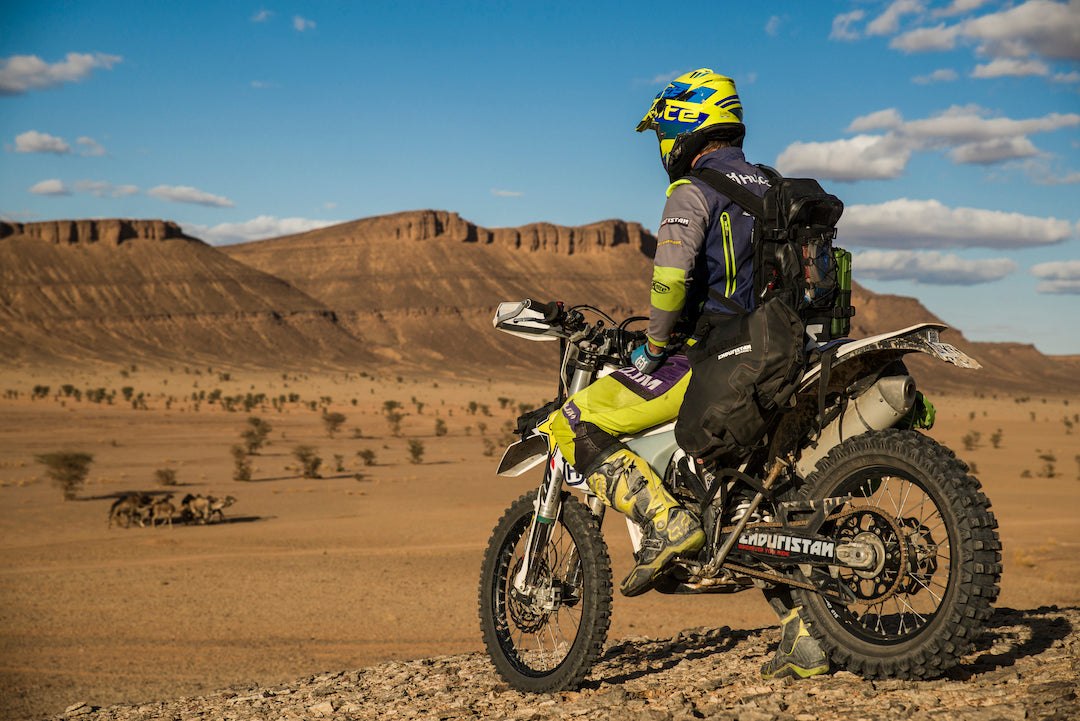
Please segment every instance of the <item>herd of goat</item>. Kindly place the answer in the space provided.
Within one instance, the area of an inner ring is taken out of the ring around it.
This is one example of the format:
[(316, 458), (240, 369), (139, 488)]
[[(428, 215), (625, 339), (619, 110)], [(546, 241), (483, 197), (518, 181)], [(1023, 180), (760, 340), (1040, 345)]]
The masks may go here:
[(232, 495), (224, 498), (187, 494), (180, 503), (179, 510), (173, 503), (174, 494), (170, 493), (159, 498), (145, 493), (131, 493), (121, 497), (114, 502), (109, 511), (109, 529), (115, 523), (127, 529), (134, 522), (144, 528), (148, 521), (152, 527), (160, 524), (172, 525), (174, 516), (179, 514), (179, 522), (205, 524), (224, 520), (224, 510), (237, 501)]

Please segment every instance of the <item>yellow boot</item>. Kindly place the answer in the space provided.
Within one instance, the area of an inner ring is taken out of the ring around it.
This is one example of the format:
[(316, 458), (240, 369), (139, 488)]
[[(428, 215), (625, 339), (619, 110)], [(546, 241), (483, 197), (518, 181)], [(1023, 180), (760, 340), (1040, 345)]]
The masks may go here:
[(828, 672), (830, 668), (828, 658), (816, 640), (810, 634), (799, 614), (800, 607), (797, 607), (790, 611), (789, 615), (781, 620), (781, 640), (773, 658), (761, 667), (762, 678), (766, 680), (789, 677), (806, 678)]
[(644, 534), (641, 548), (636, 555), (637, 564), (620, 585), (620, 592), (626, 596), (636, 596), (650, 589), (658, 579), (664, 569), (676, 556), (694, 554), (704, 545), (705, 535), (697, 518), (680, 506), (664, 487), (660, 479), (644, 460), (625, 448), (620, 448), (605, 459), (587, 479), (590, 489), (606, 504), (625, 514), (642, 527)]

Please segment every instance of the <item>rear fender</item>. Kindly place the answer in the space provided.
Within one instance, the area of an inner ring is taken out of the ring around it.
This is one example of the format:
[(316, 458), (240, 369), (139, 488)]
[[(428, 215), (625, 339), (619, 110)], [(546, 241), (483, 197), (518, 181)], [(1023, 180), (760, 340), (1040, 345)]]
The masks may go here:
[[(833, 369), (854, 359), (870, 355), (890, 355), (898, 357), (908, 353), (917, 352), (926, 354), (961, 368), (978, 369), (982, 367), (977, 361), (953, 346), (940, 340), (940, 332), (949, 328), (945, 324), (923, 323), (908, 328), (855, 341), (846, 342), (839, 344), (832, 363)], [(820, 376), (821, 368), (820, 364), (809, 369), (803, 376), (801, 390), (805, 390), (814, 384)]]

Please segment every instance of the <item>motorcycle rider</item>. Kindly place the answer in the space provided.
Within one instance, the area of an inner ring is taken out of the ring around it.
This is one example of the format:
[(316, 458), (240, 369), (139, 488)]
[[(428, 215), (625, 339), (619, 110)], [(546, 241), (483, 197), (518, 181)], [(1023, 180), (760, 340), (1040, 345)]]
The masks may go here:
[[(545, 423), (545, 429), (570, 464), (587, 479), (588, 487), (606, 504), (627, 515), (641, 527), (643, 535), (635, 566), (619, 587), (624, 596), (636, 596), (654, 587), (668, 564), (678, 556), (693, 557), (707, 540), (698, 519), (672, 497), (652, 468), (617, 438), (676, 419), (690, 378), (690, 367), (685, 355), (667, 352), (677, 325), (691, 329), (702, 312), (733, 313), (708, 295), (711, 287), (747, 310), (754, 308), (753, 281), (752, 217), (709, 185), (686, 174), (693, 168), (712, 168), (724, 173), (761, 197), (770, 184), (761, 171), (746, 161), (741, 148), (745, 132), (741, 102), (732, 79), (703, 68), (681, 75), (658, 94), (636, 131), (655, 130), (670, 184), (658, 234), (652, 281), (650, 318), (646, 342), (632, 353), (633, 365), (606, 376), (569, 398)], [(782, 640), (775, 657), (762, 668), (764, 678), (813, 675), (828, 671), (828, 660), (807, 630), (787, 592), (772, 591), (765, 594), (781, 620)]]

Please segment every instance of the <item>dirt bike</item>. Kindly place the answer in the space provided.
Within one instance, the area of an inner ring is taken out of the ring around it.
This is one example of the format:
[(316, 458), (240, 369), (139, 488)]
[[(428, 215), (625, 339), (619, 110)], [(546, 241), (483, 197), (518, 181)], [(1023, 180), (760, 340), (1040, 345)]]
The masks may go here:
[[(793, 402), (777, 414), (764, 441), (736, 468), (709, 468), (686, 455), (675, 441), (674, 422), (621, 439), (657, 471), (672, 494), (700, 518), (708, 541), (695, 559), (677, 559), (654, 589), (663, 593), (733, 593), (756, 587), (788, 589), (832, 663), (868, 678), (928, 679), (957, 664), (970, 649), (998, 594), (1001, 568), (997, 523), (978, 481), (952, 451), (911, 428), (912, 408), (923, 401), (901, 359), (908, 353), (923, 353), (963, 368), (980, 368), (977, 362), (939, 339), (943, 325), (926, 323), (857, 341), (833, 342), (825, 370), (812, 357)], [(561, 342), (559, 391), (555, 401), (518, 419), (522, 438), (505, 451), (498, 474), (515, 477), (545, 462), (542, 483), (512, 504), (495, 527), (483, 558), (478, 609), (486, 648), (497, 671), (512, 688), (535, 693), (578, 686), (602, 652), (610, 620), (613, 589), (608, 551), (600, 529), (606, 508), (538, 426), (569, 397), (603, 375), (629, 365), (629, 354), (645, 337), (627, 326), (644, 317), (617, 322), (596, 308), (527, 301), (499, 304), (493, 323), (495, 328), (524, 339)], [(635, 552), (640, 546), (641, 528), (626, 519)], [(583, 503), (570, 489), (584, 493)]]

